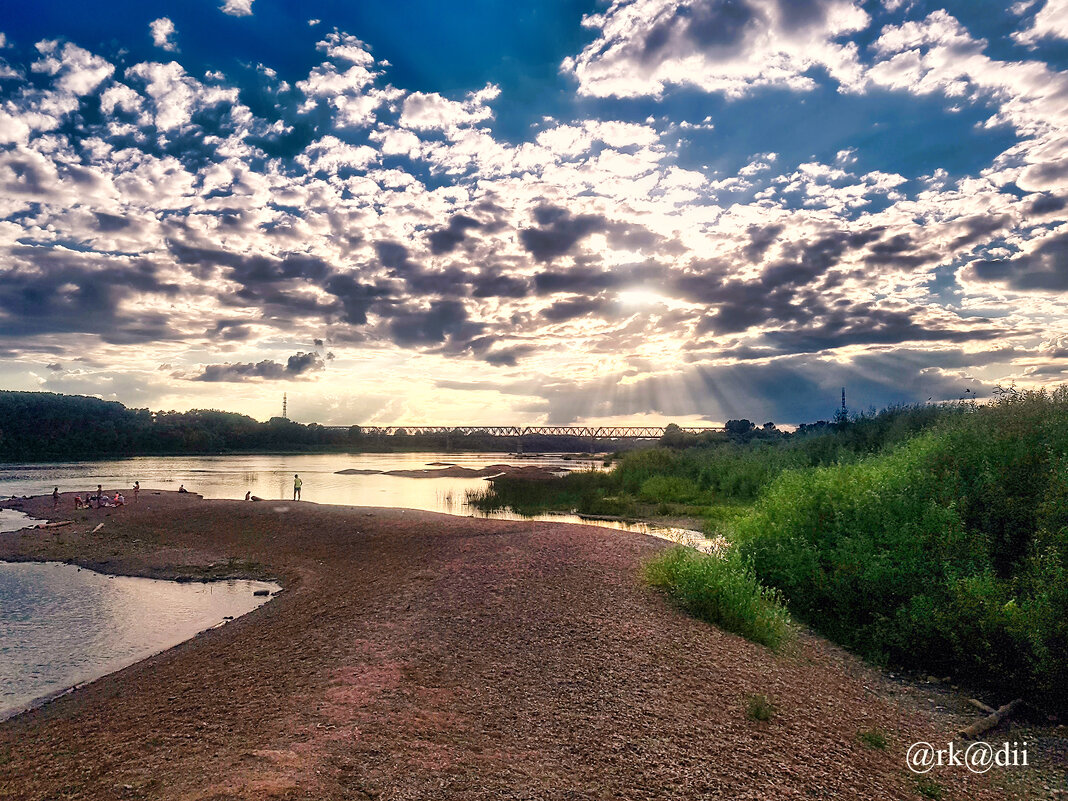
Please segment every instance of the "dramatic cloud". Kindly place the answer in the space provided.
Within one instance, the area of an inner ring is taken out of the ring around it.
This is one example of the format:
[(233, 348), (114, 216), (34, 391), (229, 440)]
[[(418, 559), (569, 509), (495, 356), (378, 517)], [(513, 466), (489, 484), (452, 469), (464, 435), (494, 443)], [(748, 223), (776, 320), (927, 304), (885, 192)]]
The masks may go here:
[(1060, 230), (1038, 241), (1032, 248), (1013, 257), (995, 260), (981, 260), (973, 262), (967, 271), (979, 281), (1000, 282), (1012, 289), (1023, 291), (1043, 291), (1061, 293), (1068, 292), (1068, 227), (1063, 226)]
[[(720, 420), (732, 415), (794, 423), (831, 413), (842, 384), (862, 406), (950, 398), (1001, 382), (1033, 387), (1064, 379), (1068, 334), (1068, 73), (1062, 0), (1018, 5), (1001, 15), (971, 6), (838, 0), (613, 0), (585, 19), (587, 45), (568, 52), (540, 17), (529, 35), (546, 46), (538, 67), (526, 51), (471, 46), (468, 60), (451, 59), (428, 44), (413, 50), (407, 30), (369, 5), (366, 23), (347, 31), (343, 13), (308, 26), (245, 0), (220, 1), (182, 14), (183, 52), (168, 16), (92, 47), (73, 18), (43, 39), (14, 18), (0, 48), (0, 372), (7, 387), (79, 391), (173, 408), (213, 402), (222, 381), (237, 410), (273, 415), (270, 381), (289, 381), (328, 422), (529, 422), (639, 417)], [(427, 24), (451, 32), (469, 9), (427, 9)], [(240, 58), (206, 35), (211, 28), (242, 30)], [(562, 70), (546, 77), (544, 52)]]
[(202, 372), (191, 380), (209, 382), (238, 382), (254, 380), (284, 380), (296, 378), (307, 372), (320, 371), (324, 369), (324, 363), (317, 353), (299, 352), (289, 357), (285, 365), (271, 360), (265, 360), (255, 363), (214, 364), (205, 366)]
[(762, 86), (781, 86), (793, 89), (811, 89), (817, 84), (806, 72), (820, 66), (842, 83), (852, 83), (859, 70), (856, 45), (835, 43), (838, 37), (865, 29), (870, 17), (850, 0), (622, 0), (616, 0), (603, 14), (591, 15), (583, 23), (600, 34), (577, 58), (565, 60), (563, 68), (578, 79), (580, 92), (596, 96), (632, 97), (639, 95), (661, 95), (668, 85), (692, 85), (704, 90), (740, 95)]
[(573, 216), (568, 210), (550, 205), (540, 205), (533, 210), (534, 220), (538, 227), (521, 229), (520, 240), (523, 246), (537, 261), (546, 262), (569, 253), (578, 242), (593, 232), (606, 229), (605, 219), (598, 215), (583, 215)]

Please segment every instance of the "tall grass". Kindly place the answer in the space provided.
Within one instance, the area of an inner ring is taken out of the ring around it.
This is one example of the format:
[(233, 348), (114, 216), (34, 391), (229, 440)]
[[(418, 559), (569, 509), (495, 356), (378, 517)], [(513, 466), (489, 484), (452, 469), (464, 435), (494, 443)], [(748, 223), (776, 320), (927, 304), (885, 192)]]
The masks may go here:
[(557, 479), (536, 482), (507, 476), (494, 480), (486, 491), (469, 494), (468, 502), (485, 511), (508, 507), (519, 513), (534, 514), (551, 510), (574, 511), (586, 514), (632, 516), (664, 514), (706, 518), (705, 531), (722, 535), (741, 506), (751, 504), (784, 470), (851, 462), (930, 427), (939, 419), (960, 413), (960, 409), (941, 407), (895, 407), (876, 414), (860, 415), (844, 426), (829, 426), (776, 439), (760, 439), (745, 443), (713, 439), (685, 448), (660, 447), (630, 451), (620, 456), (611, 472), (576, 473)]
[(643, 576), (649, 585), (664, 590), (675, 603), (694, 616), (776, 650), (791, 638), (793, 630), (789, 615), (777, 591), (762, 587), (749, 567), (734, 552), (722, 557), (702, 554), (678, 545), (646, 564)]

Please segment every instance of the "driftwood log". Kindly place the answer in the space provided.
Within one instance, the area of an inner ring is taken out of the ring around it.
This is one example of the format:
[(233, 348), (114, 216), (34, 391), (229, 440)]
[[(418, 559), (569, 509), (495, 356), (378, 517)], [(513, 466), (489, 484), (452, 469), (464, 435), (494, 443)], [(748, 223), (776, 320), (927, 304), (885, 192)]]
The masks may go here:
[(969, 698), (968, 703), (988, 715), (996, 713), (995, 709), (980, 701), (973, 698)]
[(1015, 699), (968, 727), (959, 732), (959, 736), (964, 739), (970, 739), (976, 737), (993, 728), (1009, 716), (1023, 703), (1023, 699)]

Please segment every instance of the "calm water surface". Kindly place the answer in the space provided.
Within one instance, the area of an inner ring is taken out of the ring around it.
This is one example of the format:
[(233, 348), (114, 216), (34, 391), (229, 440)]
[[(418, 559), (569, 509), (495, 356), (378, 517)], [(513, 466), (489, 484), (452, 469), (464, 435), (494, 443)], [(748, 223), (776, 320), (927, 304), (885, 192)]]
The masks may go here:
[(106, 461), (12, 465), (0, 465), (0, 497), (47, 494), (58, 485), (61, 492), (88, 492), (101, 483), (106, 490), (122, 489), (128, 497), (134, 481), (139, 481), (143, 491), (150, 488), (176, 490), (180, 486), (209, 498), (243, 499), (247, 490), (264, 499), (292, 498), (293, 474), (299, 473), (303, 481), (302, 500), (331, 504), (396, 507), (461, 514), (474, 513), (463, 504), (466, 490), (486, 487), (485, 479), (445, 478), (410, 478), (381, 475), (335, 475), (342, 469), (389, 470), (427, 469), (432, 463), (446, 463), (478, 468), (494, 464), (539, 465), (562, 470), (597, 469), (601, 462), (555, 457), (516, 458), (504, 453), (455, 454), (439, 453), (384, 454), (268, 455), (173, 457), (144, 457)]
[(37, 521), (31, 518), (23, 512), (12, 509), (0, 509), (0, 534), (15, 531), (28, 526), (36, 524)]
[(574, 515), (544, 515), (531, 518), (504, 511), (485, 513), (466, 505), (466, 492), (487, 487), (485, 478), (416, 478), (382, 475), (336, 475), (339, 470), (352, 469), (381, 471), (423, 469), (447, 463), (476, 469), (494, 464), (537, 465), (561, 471), (603, 469), (602, 461), (555, 455), (518, 457), (507, 453), (481, 453), (467, 454), (426, 452), (381, 454), (264, 455), (173, 457), (139, 457), (129, 459), (63, 463), (0, 465), (0, 497), (49, 494), (57, 484), (61, 492), (88, 493), (101, 483), (106, 491), (123, 490), (130, 502), (130, 487), (139, 480), (143, 494), (154, 489), (176, 490), (181, 485), (208, 498), (243, 499), (247, 491), (263, 499), (291, 499), (293, 475), (297, 472), (303, 480), (302, 499), (318, 503), (405, 508), (482, 517), (583, 523), (653, 535), (705, 548), (704, 536), (686, 530), (612, 521), (590, 521)]
[(235, 580), (206, 583), (183, 583), (142, 578), (108, 576), (71, 565), (55, 563), (0, 563), (0, 721), (58, 692), (122, 668), (175, 645), (204, 630), (251, 611), (269, 598), (254, 595), (254, 590), (278, 590), (278, 585), (263, 582)]

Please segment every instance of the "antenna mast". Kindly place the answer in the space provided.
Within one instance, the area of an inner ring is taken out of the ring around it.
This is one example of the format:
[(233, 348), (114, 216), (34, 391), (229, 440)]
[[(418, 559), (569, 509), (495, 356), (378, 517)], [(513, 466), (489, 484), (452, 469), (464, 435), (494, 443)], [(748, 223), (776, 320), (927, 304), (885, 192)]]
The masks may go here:
[(842, 409), (845, 410), (846, 408), (846, 394), (845, 387), (842, 387)]
[(282, 415), (283, 419), (288, 419), (287, 412), (287, 395), (285, 392), (283, 395), (283, 404)]

